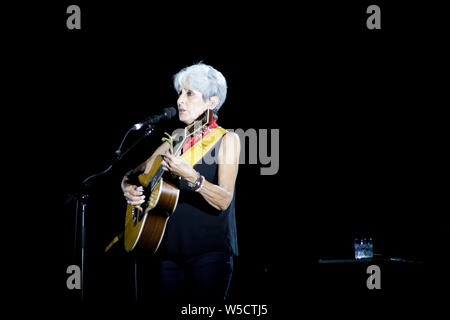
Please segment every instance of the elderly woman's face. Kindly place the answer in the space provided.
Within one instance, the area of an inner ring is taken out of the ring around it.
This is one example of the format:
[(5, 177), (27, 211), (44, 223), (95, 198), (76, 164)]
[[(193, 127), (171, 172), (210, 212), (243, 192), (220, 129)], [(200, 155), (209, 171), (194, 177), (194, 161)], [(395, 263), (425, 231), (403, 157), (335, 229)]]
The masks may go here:
[(192, 123), (202, 114), (208, 109), (208, 104), (204, 100), (201, 92), (192, 88), (189, 84), (185, 84), (181, 86), (181, 90), (179, 93), (179, 97), (177, 101), (179, 113), (179, 120), (188, 125)]

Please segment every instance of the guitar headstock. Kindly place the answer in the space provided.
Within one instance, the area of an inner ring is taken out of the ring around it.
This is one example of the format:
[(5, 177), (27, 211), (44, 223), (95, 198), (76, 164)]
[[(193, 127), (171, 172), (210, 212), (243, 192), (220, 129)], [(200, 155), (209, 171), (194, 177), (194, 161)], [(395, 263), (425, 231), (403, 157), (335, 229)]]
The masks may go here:
[(211, 124), (213, 119), (213, 113), (210, 109), (206, 109), (208, 110), (204, 113), (185, 129), (186, 134), (193, 135), (197, 134), (197, 133)]
[[(171, 145), (171, 150), (173, 154), (178, 154), (182, 147), (189, 138), (198, 134), (202, 132), (202, 130), (206, 128), (212, 123), (213, 117), (213, 112), (209, 109), (204, 113), (197, 119), (191, 124), (186, 127), (183, 134), (178, 136), (175, 141), (173, 137), (169, 139), (172, 141), (168, 143), (172, 144)], [(173, 148), (173, 142), (176, 142), (176, 146)], [(170, 140), (163, 137), (163, 141)]]

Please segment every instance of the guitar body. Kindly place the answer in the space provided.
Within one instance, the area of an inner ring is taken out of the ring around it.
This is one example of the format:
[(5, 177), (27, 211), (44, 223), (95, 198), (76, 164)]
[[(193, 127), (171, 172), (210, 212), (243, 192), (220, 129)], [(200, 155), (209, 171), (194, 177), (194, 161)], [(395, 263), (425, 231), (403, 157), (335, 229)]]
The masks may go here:
[(129, 204), (127, 206), (125, 221), (124, 241), (125, 249), (128, 253), (137, 248), (156, 252), (160, 246), (170, 214), (174, 211), (177, 205), (180, 191), (173, 184), (168, 181), (163, 180), (161, 164), (162, 157), (157, 155), (149, 173), (139, 175), (138, 179), (140, 184), (144, 187), (144, 191), (147, 201), (141, 205), (144, 211), (140, 211)]

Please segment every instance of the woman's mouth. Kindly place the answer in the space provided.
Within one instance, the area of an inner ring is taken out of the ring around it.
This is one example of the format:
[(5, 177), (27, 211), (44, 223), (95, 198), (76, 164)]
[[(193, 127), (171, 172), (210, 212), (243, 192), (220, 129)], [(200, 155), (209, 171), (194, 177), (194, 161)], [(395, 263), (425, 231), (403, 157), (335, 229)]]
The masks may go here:
[(180, 114), (186, 112), (186, 109), (180, 108), (179, 111)]

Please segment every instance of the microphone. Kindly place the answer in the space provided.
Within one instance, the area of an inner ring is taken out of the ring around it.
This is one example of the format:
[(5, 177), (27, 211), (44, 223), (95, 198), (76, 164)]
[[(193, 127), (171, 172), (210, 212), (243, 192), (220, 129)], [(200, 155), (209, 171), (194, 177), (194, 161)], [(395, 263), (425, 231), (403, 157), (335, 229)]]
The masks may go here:
[(168, 108), (164, 108), (162, 113), (158, 115), (154, 115), (147, 118), (147, 119), (140, 123), (135, 124), (132, 128), (132, 130), (140, 130), (141, 128), (150, 124), (154, 124), (159, 122), (160, 121), (165, 119), (169, 119), (175, 116), (176, 112), (176, 109), (172, 107)]

